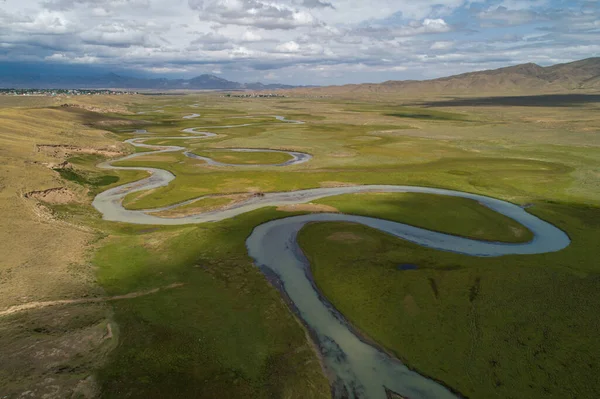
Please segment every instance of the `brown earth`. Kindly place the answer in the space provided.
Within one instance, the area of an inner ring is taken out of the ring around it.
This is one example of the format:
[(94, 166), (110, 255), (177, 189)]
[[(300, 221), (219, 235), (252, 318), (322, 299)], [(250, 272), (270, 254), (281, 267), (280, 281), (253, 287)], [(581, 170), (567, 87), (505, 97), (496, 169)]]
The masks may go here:
[(64, 162), (32, 162), (35, 164), (40, 164), (50, 169), (55, 169), (53, 170), (60, 169), (71, 169), (74, 167), (71, 163), (67, 161), (62, 161)]
[(73, 145), (57, 144), (40, 144), (35, 146), (37, 151), (54, 157), (61, 158), (74, 154), (85, 154), (100, 155), (108, 157), (115, 157), (120, 155), (124, 155), (124, 152), (117, 149), (117, 146), (113, 145), (112, 148), (100, 148), (78, 147)]
[(202, 200), (188, 205), (184, 207), (158, 212), (151, 213), (156, 216), (170, 218), (175, 218), (207, 212), (225, 209), (250, 198), (256, 194), (233, 194), (231, 195), (215, 196), (215, 198), (224, 198), (232, 200), (225, 204), (216, 205), (214, 204), (203, 204)]
[(420, 309), (413, 296), (411, 295), (407, 295), (403, 300), (403, 306), (405, 310), (408, 314), (413, 316), (419, 313)]
[(126, 299), (131, 299), (156, 293), (160, 291), (177, 288), (183, 286), (183, 283), (175, 283), (162, 287), (160, 287), (145, 291), (141, 291), (120, 295), (108, 297), (87, 298), (69, 299), (39, 302), (30, 302), (25, 304), (12, 306), (7, 309), (0, 311), (0, 317), (35, 309), (39, 309), (54, 306), (64, 305), (81, 304), (105, 302)]
[(2, 398), (40, 398), (45, 399), (82, 398), (96, 398), (98, 393), (91, 372), (93, 367), (101, 363), (109, 351), (117, 345), (117, 339), (107, 334), (108, 325), (106, 319), (110, 315), (108, 307), (103, 304), (83, 304), (78, 306), (36, 309), (29, 311), (0, 318), (0, 342), (2, 361), (0, 368), (0, 393)]
[(283, 93), (293, 96), (324, 97), (370, 97), (380, 99), (385, 96), (403, 95), (420, 96), (427, 94), (470, 94), (476, 93), (500, 95), (517, 94), (563, 93), (578, 90), (585, 92), (596, 93), (600, 85), (600, 57), (596, 57), (573, 62), (544, 67), (531, 63), (512, 66), (492, 70), (478, 71), (430, 80), (389, 81), (377, 84), (351, 84), (339, 86), (330, 86), (310, 88), (300, 88), (284, 90)]
[(75, 202), (77, 201), (77, 195), (66, 187), (58, 187), (39, 191), (32, 191), (25, 194), (24, 195), (25, 198), (30, 198), (47, 203), (54, 204), (63, 204)]
[(335, 187), (340, 187), (353, 186), (357, 184), (347, 182), (331, 181), (323, 181), (318, 184), (322, 187), (330, 188)]
[[(82, 125), (82, 119), (79, 113), (60, 108), (0, 107), (0, 215), (0, 310), (37, 302), (43, 303), (74, 298), (102, 298), (104, 294), (95, 281), (95, 272), (90, 261), (91, 247), (99, 238), (94, 231), (53, 218), (48, 207), (44, 203), (25, 198), (23, 193), (29, 193), (30, 198), (62, 202), (72, 197), (62, 189), (54, 190), (62, 184), (60, 177), (50, 167), (59, 166), (67, 154), (84, 152), (111, 155), (121, 154), (116, 142), (106, 137), (106, 132)], [(93, 382), (88, 378), (104, 359), (116, 340), (103, 340), (111, 315), (108, 307), (103, 303), (81, 303), (70, 306), (50, 306), (11, 314), (0, 318), (0, 398), (71, 398), (76, 391), (93, 392)]]
[(335, 208), (331, 206), (320, 204), (315, 204), (309, 203), (307, 204), (298, 204), (286, 205), (280, 206), (276, 208), (277, 211), (288, 212), (302, 212), (325, 213), (338, 213), (339, 211)]
[(360, 241), (364, 238), (354, 233), (350, 232), (336, 232), (327, 237), (328, 240), (335, 241), (348, 241), (353, 242)]
[(74, 108), (86, 110), (92, 112), (105, 114), (103, 113), (113, 113), (126, 114), (131, 115), (135, 113), (129, 112), (126, 108), (122, 106), (100, 107), (91, 105), (83, 104), (72, 104), (66, 103), (61, 105), (62, 108)]

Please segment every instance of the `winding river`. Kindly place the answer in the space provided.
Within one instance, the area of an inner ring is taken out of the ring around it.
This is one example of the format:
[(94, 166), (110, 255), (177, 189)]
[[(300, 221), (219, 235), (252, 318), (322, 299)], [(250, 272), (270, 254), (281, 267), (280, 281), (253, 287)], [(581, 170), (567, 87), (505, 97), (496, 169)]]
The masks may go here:
[[(193, 158), (201, 159), (213, 166), (222, 167), (290, 166), (308, 161), (311, 155), (283, 150), (292, 157), (290, 161), (276, 165), (232, 165), (219, 162), (187, 152), (185, 147), (143, 144), (148, 139), (207, 139), (217, 134), (197, 131), (197, 129), (232, 128), (251, 124), (185, 129), (182, 131), (193, 135), (182, 137), (152, 137), (134, 138), (124, 141), (134, 146), (148, 148), (155, 151), (132, 154), (117, 160), (100, 164), (99, 168), (149, 171), (150, 177), (110, 189), (96, 196), (92, 204), (107, 220), (140, 224), (178, 225), (220, 221), (263, 207), (302, 203), (334, 195), (368, 192), (404, 192), (434, 194), (471, 199), (520, 223), (533, 232), (534, 238), (528, 243), (504, 243), (475, 240), (432, 231), (396, 222), (361, 216), (325, 213), (294, 216), (270, 221), (256, 227), (246, 241), (248, 252), (256, 264), (290, 301), (296, 312), (308, 327), (317, 343), (331, 378), (335, 397), (383, 399), (387, 398), (386, 389), (411, 399), (456, 398), (454, 394), (440, 384), (409, 369), (399, 361), (359, 337), (345, 319), (318, 291), (313, 282), (308, 262), (296, 240), (298, 232), (309, 222), (346, 222), (362, 224), (426, 247), (480, 257), (490, 257), (518, 254), (523, 255), (558, 251), (568, 246), (571, 241), (563, 231), (529, 213), (518, 205), (481, 195), (437, 188), (390, 185), (369, 185), (310, 189), (291, 192), (275, 192), (257, 196), (223, 209), (176, 218), (161, 218), (151, 214), (160, 210), (172, 209), (196, 200), (161, 208), (148, 210), (127, 210), (122, 205), (123, 198), (130, 193), (166, 186), (176, 177), (169, 172), (158, 168), (114, 166), (110, 163), (150, 154), (180, 151)], [(230, 149), (234, 151), (246, 151), (259, 152), (280, 150), (250, 149)], [(289, 121), (282, 117), (277, 117), (281, 122), (298, 123), (302, 121)]]

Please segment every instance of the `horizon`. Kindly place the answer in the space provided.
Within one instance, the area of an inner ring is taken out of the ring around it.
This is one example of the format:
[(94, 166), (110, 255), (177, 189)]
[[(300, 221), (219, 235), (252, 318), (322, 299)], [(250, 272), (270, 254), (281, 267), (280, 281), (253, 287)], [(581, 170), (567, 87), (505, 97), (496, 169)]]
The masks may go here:
[[(65, 73), (58, 75), (46, 74), (46, 77), (82, 77), (97, 78), (112, 75), (123, 78), (157, 80), (166, 80), (173, 81), (182, 80), (187, 81), (205, 76), (213, 77), (235, 83), (250, 84), (263, 83), (258, 81), (253, 82), (235, 81), (224, 77), (209, 73), (204, 73), (187, 78), (169, 77), (165, 77), (145, 74), (137, 75), (131, 71), (126, 70), (120, 73), (110, 70), (94, 73), (87, 70), (87, 73), (80, 75), (69, 75)], [(394, 81), (399, 82), (403, 81), (422, 82), (443, 78), (448, 78), (472, 73), (489, 71), (498, 69), (481, 69), (463, 72), (459, 74), (451, 75), (444, 75), (436, 78), (397, 80), (390, 80), (382, 82), (367, 82), (349, 83), (338, 85), (340, 86), (351, 84), (377, 84)], [(583, 59), (571, 61), (565, 63), (545, 65), (545, 66), (530, 62), (521, 64), (499, 67), (499, 69), (515, 66), (532, 64), (537, 66), (546, 67), (574, 63), (596, 59), (600, 59), (600, 57), (589, 57)], [(22, 90), (27, 89), (35, 90), (39, 88), (47, 90), (58, 89), (67, 89), (62, 87), (53, 87), (49, 86), (45, 88), (19, 86), (21, 87), (0, 87), (1, 90), (16, 89)], [(328, 85), (296, 85), (292, 87), (327, 87)], [(286, 83), (277, 82), (271, 82), (267, 84), (286, 86)], [(19, 76), (32, 76), (34, 75), (25, 73)], [(216, 90), (214, 89), (191, 89), (194, 90)], [(0, 64), (0, 72), (5, 65)], [(126, 89), (136, 89), (133, 85)], [(85, 87), (81, 87), (82, 90), (90, 90)], [(100, 91), (106, 89), (96, 88)], [(73, 86), (68, 89), (76, 89)], [(169, 90), (179, 90), (177, 89), (166, 89)]]
[(600, 3), (587, 1), (541, 0), (432, 0), (416, 5), (406, 1), (377, 0), (368, 4), (360, 1), (282, 0), (271, 2), (260, 0), (192, 0), (169, 3), (163, 0), (5, 0), (0, 15), (0, 73), (4, 75), (45, 74), (49, 76), (95, 76), (111, 73), (139, 78), (189, 79), (204, 74), (242, 83), (305, 85), (334, 85), (383, 82), (390, 80), (424, 80), (532, 62), (541, 67), (595, 57), (600, 54), (600, 44), (595, 40), (600, 32)]

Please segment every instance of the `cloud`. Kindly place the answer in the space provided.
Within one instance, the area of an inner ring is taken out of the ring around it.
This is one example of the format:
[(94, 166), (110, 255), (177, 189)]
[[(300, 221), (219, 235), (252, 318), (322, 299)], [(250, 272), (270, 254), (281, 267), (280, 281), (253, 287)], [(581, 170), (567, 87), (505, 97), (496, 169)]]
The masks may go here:
[(108, 46), (123, 47), (140, 46), (151, 47), (152, 45), (147, 33), (141, 28), (128, 26), (122, 23), (113, 23), (109, 24), (102, 24), (81, 33), (80, 37), (84, 43)]
[(518, 25), (544, 18), (544, 16), (530, 10), (520, 9), (509, 9), (503, 6), (501, 6), (484, 11), (478, 14), (479, 19), (491, 21), (483, 26), (491, 27), (507, 25)]
[(192, 9), (200, 11), (199, 16), (200, 20), (207, 20), (225, 25), (229, 24), (249, 26), (252, 26), (264, 29), (291, 29), (299, 27), (313, 26), (319, 23), (308, 10), (303, 10), (281, 3), (270, 2), (258, 0), (189, 0), (189, 4)]
[(250, 30), (246, 30), (242, 35), (242, 41), (247, 42), (258, 42), (262, 40), (263, 39), (261, 35), (255, 32)]
[(422, 0), (186, 0), (0, 0), (0, 62), (26, 61), (61, 65), (99, 65), (105, 69), (142, 71), (152, 74), (187, 77), (220, 70), (222, 77), (243, 81), (280, 79), (285, 83), (310, 84), (337, 83), (432, 77), (529, 61), (548, 64), (599, 55), (597, 40), (600, 34), (600, 2), (573, 0)]
[(290, 42), (283, 43), (277, 46), (276, 45), (276, 50), (281, 52), (288, 53), (296, 53), (300, 51), (300, 47), (299, 44), (294, 41), (288, 41)]
[(98, 62), (99, 60), (97, 57), (86, 55), (78, 57), (79, 56), (71, 57), (63, 53), (56, 53), (51, 55), (44, 58), (46, 61), (63, 63), (86, 64), (93, 64)]
[(52, 11), (42, 10), (32, 17), (21, 14), (11, 15), (5, 14), (1, 17), (4, 23), (10, 23), (11, 31), (29, 34), (63, 34), (76, 32), (78, 24), (70, 20), (62, 13)]
[(301, 4), (303, 4), (301, 5), (310, 9), (315, 8), (328, 8), (335, 9), (335, 8), (332, 3), (320, 0), (303, 0)]

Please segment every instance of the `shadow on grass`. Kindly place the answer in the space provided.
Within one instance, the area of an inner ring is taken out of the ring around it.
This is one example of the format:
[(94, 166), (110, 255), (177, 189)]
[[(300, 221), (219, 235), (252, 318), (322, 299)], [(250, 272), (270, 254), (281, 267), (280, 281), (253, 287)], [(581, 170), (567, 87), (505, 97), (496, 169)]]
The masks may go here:
[(600, 103), (600, 94), (554, 94), (550, 95), (520, 96), (479, 97), (475, 98), (458, 98), (420, 103), (420, 105), (435, 107), (446, 106), (520, 106), (543, 107), (567, 107), (578, 106), (593, 103)]

